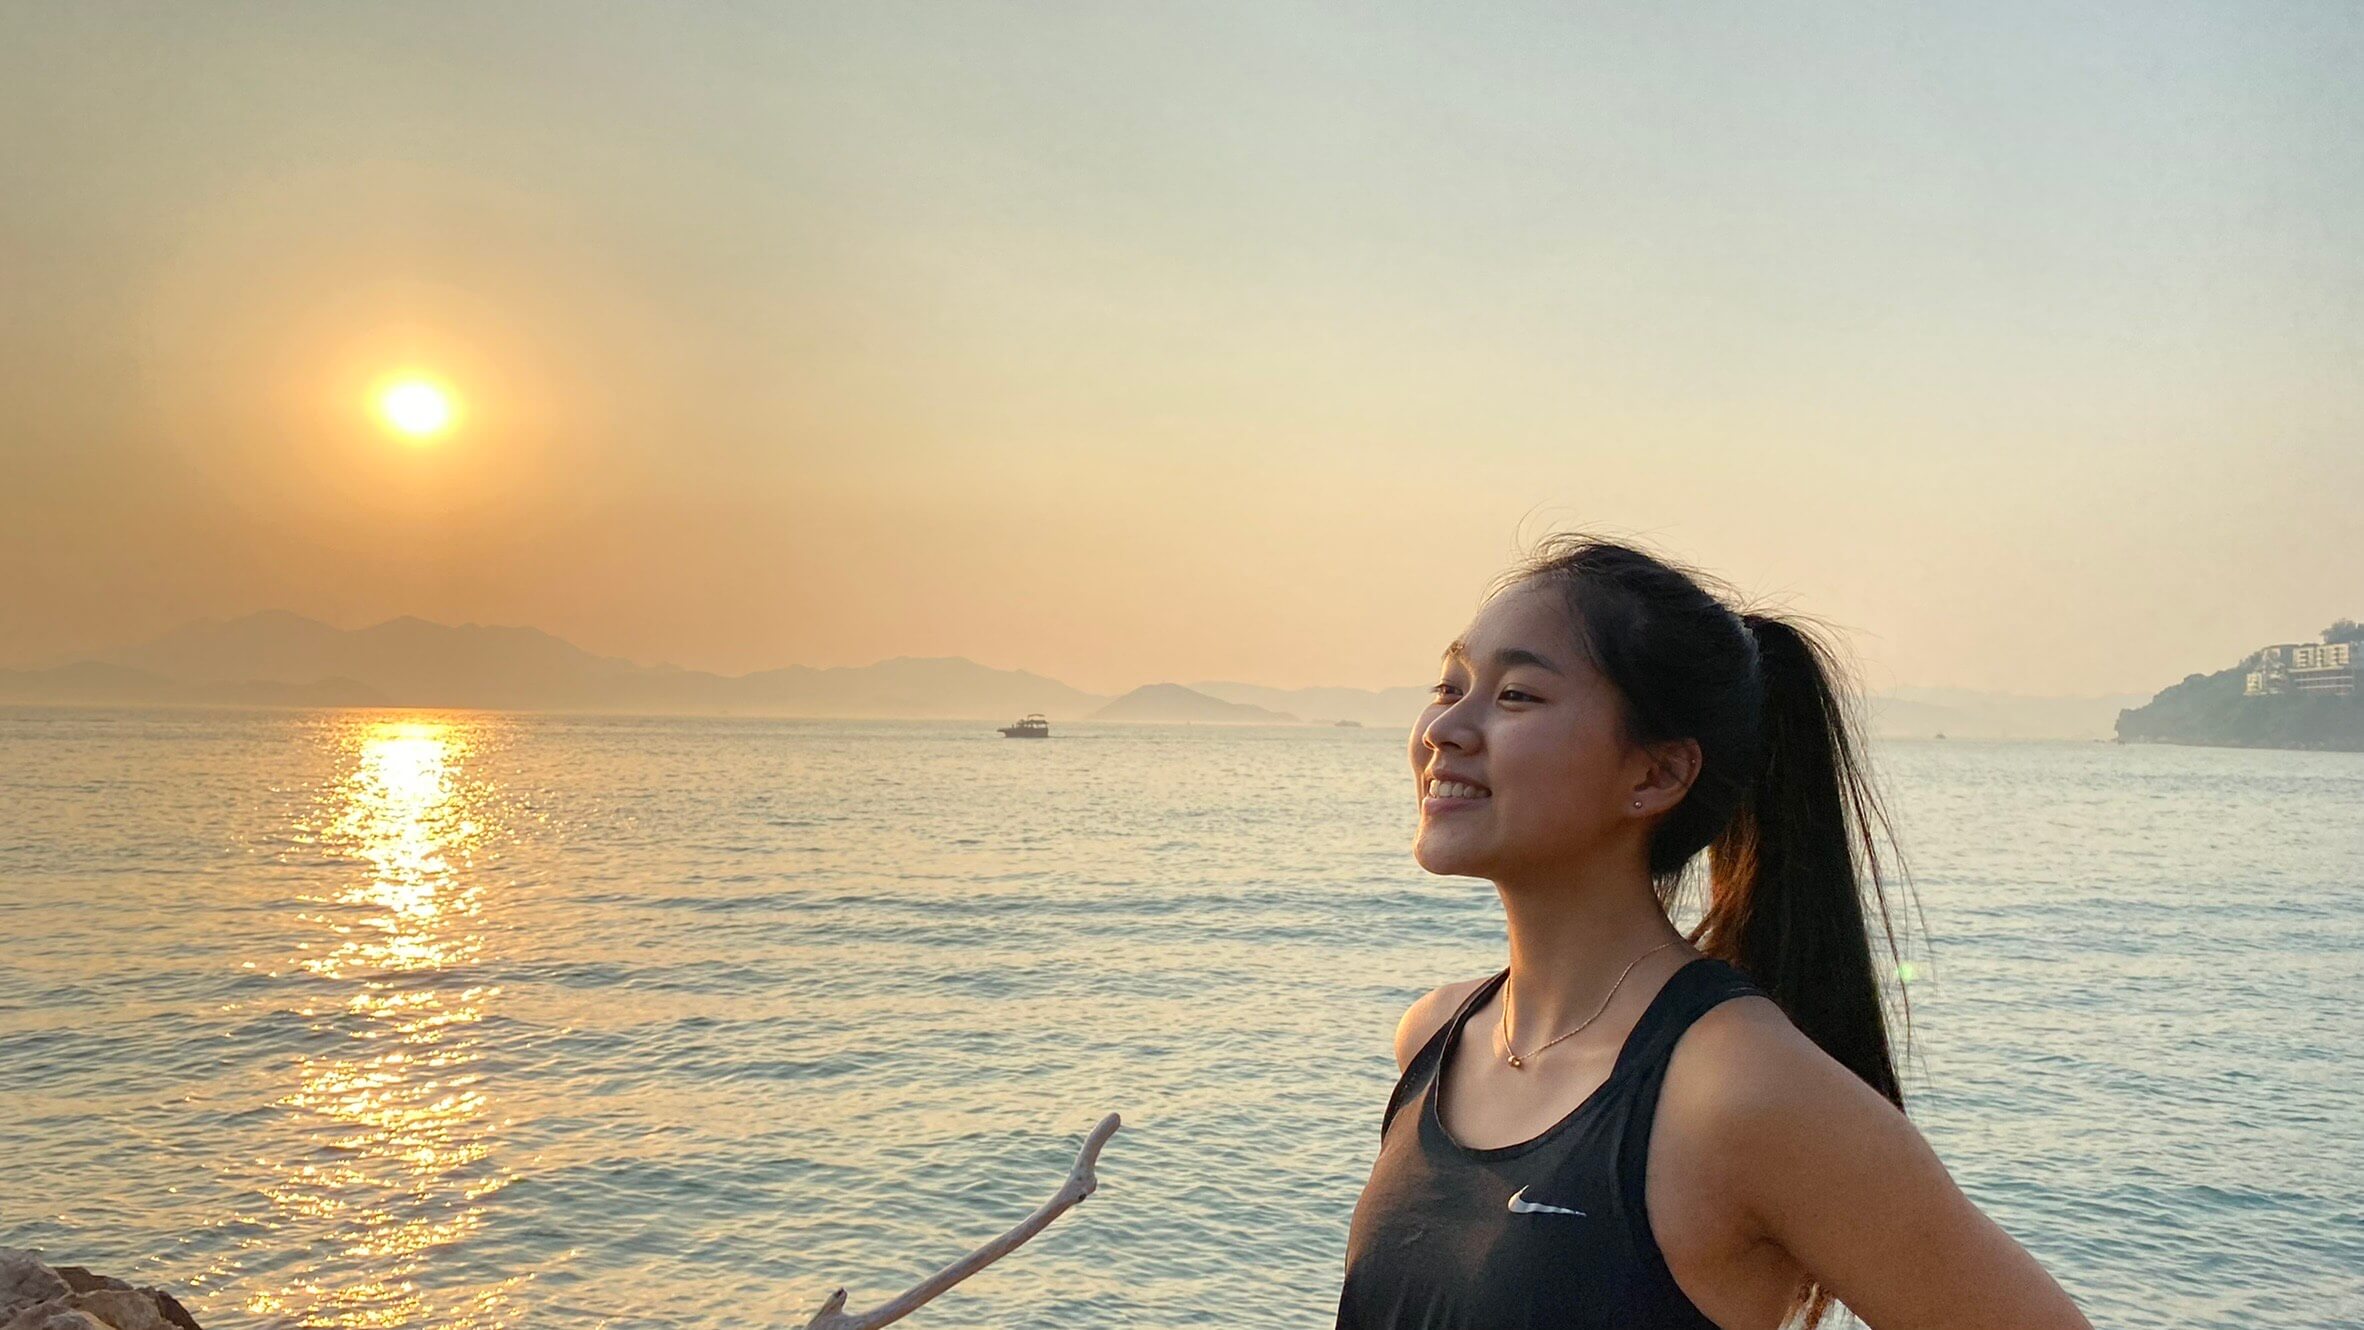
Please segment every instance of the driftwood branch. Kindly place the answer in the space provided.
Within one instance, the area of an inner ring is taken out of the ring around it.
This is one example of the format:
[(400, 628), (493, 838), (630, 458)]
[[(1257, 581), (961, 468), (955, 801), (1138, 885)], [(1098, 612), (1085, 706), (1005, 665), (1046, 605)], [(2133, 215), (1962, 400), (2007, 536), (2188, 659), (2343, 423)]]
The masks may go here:
[(1091, 1194), (1098, 1188), (1094, 1167), (1102, 1147), (1120, 1126), (1120, 1115), (1112, 1112), (1101, 1119), (1088, 1135), (1070, 1172), (1052, 1198), (1008, 1231), (946, 1267), (898, 1297), (867, 1312), (849, 1315), (843, 1311), (847, 1290), (838, 1287), (807, 1324), (805, 1330), (872, 1330), (898, 1320), (1031, 1238), (1065, 1210)]

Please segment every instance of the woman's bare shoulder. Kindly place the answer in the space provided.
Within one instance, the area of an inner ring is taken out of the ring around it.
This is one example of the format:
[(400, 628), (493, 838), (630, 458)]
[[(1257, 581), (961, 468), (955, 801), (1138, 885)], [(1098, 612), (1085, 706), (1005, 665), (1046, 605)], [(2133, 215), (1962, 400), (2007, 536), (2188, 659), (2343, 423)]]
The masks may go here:
[(1834, 1075), (1852, 1077), (1805, 1034), (1769, 996), (1749, 993), (1716, 1003), (1692, 1022), (1677, 1042), (1667, 1070), (1665, 1095), (1677, 1104), (1731, 1110), (1744, 1105), (1760, 1109), (1775, 1107), (1810, 1110), (1817, 1096), (1828, 1092)]
[(1657, 1117), (1658, 1127), (1697, 1155), (1719, 1162), (1718, 1187), (1729, 1196), (1740, 1195), (1744, 1175), (1763, 1175), (1765, 1161), (1864, 1149), (1873, 1138), (1918, 1140), (1917, 1130), (1903, 1112), (1809, 1038), (1770, 997), (1754, 994), (1721, 1001), (1698, 1016), (1677, 1040), (1666, 1069)]
[(1492, 976), (1490, 974), (1438, 986), (1413, 1001), (1406, 1009), (1395, 1033), (1395, 1057), (1400, 1072), (1445, 1023), (1468, 995)]

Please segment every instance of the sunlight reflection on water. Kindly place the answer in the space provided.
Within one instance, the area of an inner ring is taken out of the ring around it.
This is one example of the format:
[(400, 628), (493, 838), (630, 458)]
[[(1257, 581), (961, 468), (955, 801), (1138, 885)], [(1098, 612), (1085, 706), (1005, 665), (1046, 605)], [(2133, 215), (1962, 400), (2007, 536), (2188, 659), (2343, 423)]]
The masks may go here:
[(323, 983), (297, 1011), (334, 1051), (297, 1058), (294, 1088), (277, 1102), (309, 1123), (312, 1148), (306, 1154), (265, 1161), (278, 1176), (263, 1194), (345, 1260), (246, 1301), (248, 1312), (322, 1326), (501, 1325), (511, 1280), (466, 1295), (461, 1305), (440, 1305), (411, 1279), (437, 1250), (462, 1242), (482, 1223), (481, 1199), (507, 1185), (513, 1176), (495, 1159), (499, 1126), (475, 1065), (482, 1055), (473, 1031), (501, 989), (470, 981), (464, 969), (483, 959), (484, 890), (468, 869), (495, 802), (492, 789), (465, 776), (471, 738), (456, 725), (434, 719), (358, 722), (336, 740), (348, 768), (294, 840), (351, 866), (347, 882), (332, 898), (308, 897), (299, 918), (315, 932), (291, 963)]

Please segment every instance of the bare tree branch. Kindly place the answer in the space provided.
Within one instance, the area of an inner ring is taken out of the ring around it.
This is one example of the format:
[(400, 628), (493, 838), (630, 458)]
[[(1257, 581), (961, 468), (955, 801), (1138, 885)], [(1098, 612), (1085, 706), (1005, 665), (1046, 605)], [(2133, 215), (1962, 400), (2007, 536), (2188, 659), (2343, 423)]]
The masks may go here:
[(805, 1330), (872, 1330), (900, 1319), (970, 1275), (1027, 1241), (1065, 1210), (1093, 1193), (1098, 1186), (1094, 1167), (1102, 1147), (1121, 1125), (1119, 1114), (1111, 1112), (1090, 1131), (1069, 1174), (1052, 1198), (1008, 1231), (946, 1267), (898, 1297), (867, 1312), (849, 1315), (843, 1311), (847, 1290), (838, 1287), (808, 1323)]

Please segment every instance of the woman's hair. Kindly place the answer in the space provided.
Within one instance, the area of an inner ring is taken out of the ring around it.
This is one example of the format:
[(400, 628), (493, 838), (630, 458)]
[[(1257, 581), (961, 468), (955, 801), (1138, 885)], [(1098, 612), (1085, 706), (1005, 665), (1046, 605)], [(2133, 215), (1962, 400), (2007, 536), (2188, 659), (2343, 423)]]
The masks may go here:
[[(1544, 587), (1561, 595), (1578, 647), (1622, 699), (1621, 730), (1629, 742), (1642, 745), (1687, 738), (1698, 742), (1702, 762), (1686, 795), (1656, 826), (1649, 847), (1649, 872), (1669, 914), (1697, 851), (1708, 850), (1709, 880), (1702, 916), (1687, 938), (1699, 950), (1735, 965), (1778, 1003), (1798, 1030), (1901, 1109), (1903, 1098), (1890, 1043), (1882, 976), (1902, 963), (1871, 828), (1895, 838), (1859, 755), (1854, 699), (1835, 652), (1800, 621), (1737, 609), (1705, 588), (1711, 578), (1624, 544), (1576, 532), (1549, 536), (1494, 588)], [(1809, 1283), (1797, 1301), (1808, 1328), (1820, 1322), (1829, 1304), (1828, 1291)], [(1875, 959), (1865, 897), (1877, 910), (1888, 961)], [(1898, 985), (1908, 1042), (1910, 1007)]]

